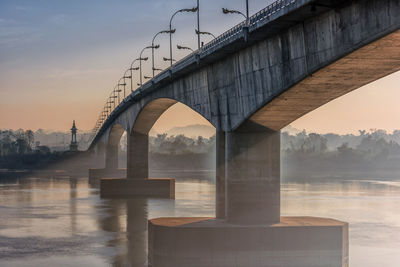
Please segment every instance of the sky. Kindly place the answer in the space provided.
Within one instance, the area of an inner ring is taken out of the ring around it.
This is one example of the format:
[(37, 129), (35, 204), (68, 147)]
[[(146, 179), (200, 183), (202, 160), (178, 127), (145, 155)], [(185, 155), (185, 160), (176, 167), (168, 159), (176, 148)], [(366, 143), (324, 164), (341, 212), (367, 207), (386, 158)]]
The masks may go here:
[[(88, 130), (92, 128), (109, 94), (132, 60), (138, 56), (141, 49), (150, 44), (152, 38), (155, 33), (168, 27), (169, 18), (175, 10), (196, 6), (196, 0), (114, 0), (68, 0), (0, 0), (0, 129), (39, 129), (68, 130), (75, 118), (79, 129)], [(293, 127), (318, 132), (357, 133), (359, 129), (378, 128), (388, 130), (399, 129), (400, 109), (396, 106), (400, 95), (399, 85), (400, 74), (396, 73), (335, 100), (292, 123)], [(242, 20), (240, 16), (222, 14), (221, 7), (244, 10), (245, 0), (200, 0), (201, 8), (201, 30), (211, 32), (217, 36)], [(154, 127), (158, 133), (176, 126), (183, 126), (191, 124), (208, 124), (205, 120), (182, 105), (176, 105), (166, 112)], [(196, 48), (196, 36), (194, 32), (197, 17), (192, 14), (181, 14), (174, 19), (174, 26), (178, 30), (174, 36), (174, 43)], [(168, 57), (168, 36), (160, 36), (158, 43), (162, 46), (156, 53), (156, 68), (164, 68), (168, 65), (160, 59), (164, 56)], [(262, 0), (250, 0), (250, 14), (254, 13), (273, 1)], [(146, 62), (143, 67), (145, 75), (150, 76), (151, 70), (150, 62)], [(174, 57), (178, 59), (183, 57), (188, 53), (175, 51)], [(210, 41), (205, 36), (203, 42)]]

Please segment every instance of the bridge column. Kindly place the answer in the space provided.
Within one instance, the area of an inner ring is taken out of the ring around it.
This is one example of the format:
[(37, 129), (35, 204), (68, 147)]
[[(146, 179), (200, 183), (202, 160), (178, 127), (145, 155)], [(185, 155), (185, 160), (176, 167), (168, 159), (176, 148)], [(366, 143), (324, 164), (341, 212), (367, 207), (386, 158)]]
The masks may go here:
[(148, 156), (149, 146), (149, 138), (148, 134), (143, 134), (138, 132), (134, 132), (128, 136), (128, 144), (127, 148), (128, 152), (127, 161), (127, 179), (147, 179), (149, 176), (149, 165), (148, 160), (149, 154)]
[(262, 126), (249, 121), (236, 130), (232, 132), (227, 133), (226, 144), (226, 209), (227, 221), (239, 224), (272, 224), (280, 221), (280, 132), (271, 130)]
[(105, 168), (109, 170), (113, 170), (118, 168), (118, 145), (113, 145), (109, 144), (106, 149), (106, 153)]
[(102, 143), (100, 143), (96, 149), (96, 161), (98, 161), (101, 166), (106, 166), (103, 168), (89, 169), (89, 182), (92, 184), (97, 184), (99, 179), (107, 177), (124, 177), (126, 174), (126, 170), (118, 168), (118, 145), (112, 145), (110, 144), (106, 146)]
[(226, 196), (225, 191), (226, 191), (225, 168), (225, 156), (226, 150), (225, 152), (226, 133), (223, 131), (216, 131), (216, 203), (215, 208), (216, 218), (221, 219), (225, 219), (225, 206)]
[(126, 198), (140, 196), (151, 196), (173, 198), (175, 197), (175, 180), (170, 178), (149, 178), (149, 163), (148, 165), (149, 148), (148, 133), (144, 133), (136, 131), (133, 131), (128, 137), (128, 144), (127, 149), (128, 153), (127, 160), (127, 178), (125, 179), (118, 178), (114, 179), (101, 179), (100, 192), (102, 197), (111, 197)]

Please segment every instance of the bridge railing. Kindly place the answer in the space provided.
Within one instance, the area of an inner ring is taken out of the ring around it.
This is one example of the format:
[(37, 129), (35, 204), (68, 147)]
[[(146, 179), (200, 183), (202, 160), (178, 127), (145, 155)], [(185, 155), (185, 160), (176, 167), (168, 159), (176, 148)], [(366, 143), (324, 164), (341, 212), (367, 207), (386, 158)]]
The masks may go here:
[(298, 0), (278, 0), (258, 12), (249, 18), (249, 27), (253, 26), (259, 22), (264, 20), (287, 6), (288, 6), (296, 2)]
[[(257, 29), (258, 25), (269, 18), (281, 10), (299, 1), (300, 0), (277, 0), (258, 12), (253, 15), (249, 18), (249, 22), (248, 26), (245, 20), (223, 33), (213, 40), (206, 44), (198, 50), (195, 51), (190, 54), (177, 62), (172, 66), (157, 75), (151, 80), (146, 83), (152, 82), (160, 77), (166, 73), (164, 72), (170, 72), (174, 70), (179, 70), (184, 68), (188, 65), (196, 61), (196, 57), (206, 56), (207, 54), (211, 53), (224, 45), (240, 38), (243, 33), (243, 29), (247, 26), (250, 31)], [(110, 115), (114, 113), (115, 109), (114, 111), (109, 112), (105, 118), (103, 115), (104, 111), (103, 111), (93, 130), (92, 142), (105, 122), (109, 119)], [(114, 108), (118, 110), (120, 103)], [(136, 90), (142, 88), (143, 86), (137, 88)], [(127, 98), (130, 96), (128, 94)], [(122, 102), (124, 102), (125, 98)]]
[(204, 52), (213, 48), (220, 45), (226, 41), (235, 37), (239, 34), (242, 33), (243, 27), (245, 26), (245, 22), (243, 22), (237, 25), (220, 35), (216, 38), (210, 42), (204, 45), (201, 50)]

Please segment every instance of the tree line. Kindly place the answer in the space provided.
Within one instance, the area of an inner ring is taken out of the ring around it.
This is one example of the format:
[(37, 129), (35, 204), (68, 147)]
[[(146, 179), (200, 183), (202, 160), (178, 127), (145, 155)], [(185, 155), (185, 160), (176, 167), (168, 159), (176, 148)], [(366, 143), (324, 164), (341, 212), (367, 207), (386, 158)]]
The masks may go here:
[[(283, 131), (281, 135), (281, 145), (282, 169), (287, 172), (328, 171), (349, 170), (400, 169), (400, 131), (395, 131), (391, 133), (381, 130), (371, 130), (367, 131), (361, 130), (357, 135), (351, 134), (342, 135), (336, 134), (326, 134), (308, 133), (304, 131), (295, 133), (295, 134)], [(25, 162), (34, 165), (36, 159), (44, 163), (46, 158), (58, 158), (61, 152), (51, 152), (49, 147), (39, 145), (35, 140), (34, 133), (30, 130), (19, 130), (15, 131), (3, 129), (0, 133), (0, 168), (6, 168), (19, 162), (23, 162), (19, 166)], [(200, 136), (193, 138), (182, 135), (175, 135), (160, 134), (149, 137), (149, 150), (152, 155), (171, 156), (181, 160), (187, 155), (203, 154), (211, 162), (214, 157), (216, 140), (215, 135), (209, 138)], [(121, 150), (126, 152), (126, 141), (121, 141)], [(190, 156), (185, 159), (194, 158)]]

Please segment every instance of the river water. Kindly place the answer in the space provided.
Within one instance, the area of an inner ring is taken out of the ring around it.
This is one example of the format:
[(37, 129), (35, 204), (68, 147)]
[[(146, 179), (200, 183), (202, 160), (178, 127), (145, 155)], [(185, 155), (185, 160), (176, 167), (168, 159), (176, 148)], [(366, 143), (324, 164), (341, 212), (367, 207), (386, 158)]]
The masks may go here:
[[(190, 173), (190, 177), (202, 177), (198, 179), (177, 178), (176, 187), (176, 199), (150, 199), (108, 200), (99, 198), (99, 191), (96, 185), (89, 185), (87, 178), (40, 178), (36, 177), (0, 180), (0, 266), (142, 266), (146, 265), (147, 236), (146, 227), (148, 219), (167, 216), (214, 216), (215, 186), (213, 179), (203, 173)], [(339, 219), (350, 223), (350, 266), (361, 267), (398, 267), (400, 263), (400, 182), (392, 181), (357, 180), (353, 181), (322, 183), (282, 183), (282, 215), (318, 216)], [(175, 177), (170, 172), (169, 177)]]

